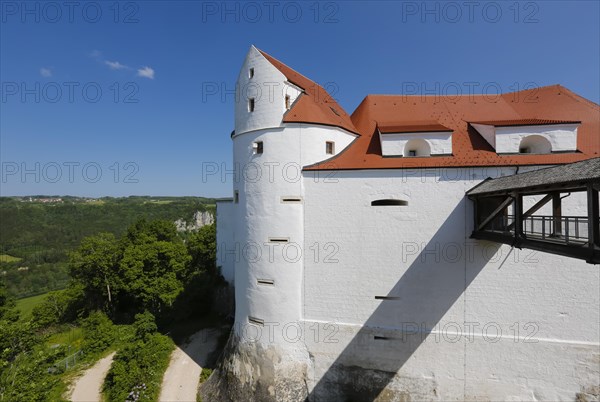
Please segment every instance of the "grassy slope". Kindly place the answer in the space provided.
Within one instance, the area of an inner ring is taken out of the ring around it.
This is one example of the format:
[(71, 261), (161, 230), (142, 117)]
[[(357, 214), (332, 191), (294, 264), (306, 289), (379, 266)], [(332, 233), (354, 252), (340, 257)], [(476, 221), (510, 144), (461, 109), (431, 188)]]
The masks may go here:
[(20, 311), (22, 319), (26, 319), (31, 317), (31, 313), (34, 307), (43, 301), (46, 295), (46, 293), (39, 295), (16, 300), (16, 308)]

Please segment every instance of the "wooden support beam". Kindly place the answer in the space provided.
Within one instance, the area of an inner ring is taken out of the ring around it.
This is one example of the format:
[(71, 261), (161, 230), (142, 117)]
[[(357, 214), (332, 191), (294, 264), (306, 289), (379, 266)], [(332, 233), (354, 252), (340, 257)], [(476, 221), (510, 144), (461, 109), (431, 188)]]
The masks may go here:
[(600, 230), (598, 222), (599, 222), (599, 198), (598, 191), (594, 189), (593, 183), (589, 183), (587, 190), (587, 196), (588, 218), (588, 238), (589, 246), (593, 253), (596, 248), (600, 247)]
[(554, 229), (552, 235), (554, 236), (558, 236), (562, 235), (562, 205), (561, 201), (560, 192), (552, 193), (552, 207), (553, 213)]
[(489, 223), (499, 214), (512, 203), (513, 200), (511, 196), (508, 196), (483, 222), (477, 227), (477, 231), (481, 230)]
[(515, 229), (515, 237), (517, 240), (524, 237), (523, 234), (523, 211), (522, 206), (523, 196), (520, 194), (515, 192), (513, 195), (514, 201), (515, 201), (513, 215), (514, 213)]
[[(553, 194), (548, 194), (543, 198), (531, 207), (524, 213), (523, 214), (523, 220), (532, 215), (540, 209), (546, 204), (553, 198)], [(515, 223), (515, 221), (508, 226), (508, 230), (510, 230), (514, 227)]]

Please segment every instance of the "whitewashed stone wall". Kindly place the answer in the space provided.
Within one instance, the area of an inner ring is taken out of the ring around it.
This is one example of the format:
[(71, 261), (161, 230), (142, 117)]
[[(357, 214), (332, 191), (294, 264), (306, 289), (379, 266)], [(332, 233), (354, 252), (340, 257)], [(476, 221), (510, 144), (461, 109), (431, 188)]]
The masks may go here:
[[(311, 252), (305, 256), (303, 302), (307, 347), (314, 361), (310, 387), (314, 401), (333, 397), (370, 397), (381, 392), (428, 400), (574, 400), (577, 393), (598, 387), (600, 353), (598, 313), (600, 289), (600, 278), (597, 267), (575, 259), (469, 239), (473, 226), (473, 207), (463, 194), (485, 177), (514, 174), (515, 168), (492, 169), (442, 169), (336, 172), (332, 183), (317, 182), (307, 173), (305, 181), (305, 245), (333, 245), (316, 260)], [(581, 215), (585, 208), (585, 197), (576, 194), (564, 200), (563, 214)], [(376, 207), (369, 205), (373, 199), (405, 199), (409, 205)], [(329, 343), (322, 338), (316, 342), (310, 327), (334, 323), (320, 334), (329, 334)], [(358, 393), (356, 367), (364, 369), (362, 376), (371, 387), (364, 383), (363, 394)], [(375, 296), (393, 296), (395, 300), (377, 300)], [(379, 371), (398, 373), (392, 377), (382, 375)]]

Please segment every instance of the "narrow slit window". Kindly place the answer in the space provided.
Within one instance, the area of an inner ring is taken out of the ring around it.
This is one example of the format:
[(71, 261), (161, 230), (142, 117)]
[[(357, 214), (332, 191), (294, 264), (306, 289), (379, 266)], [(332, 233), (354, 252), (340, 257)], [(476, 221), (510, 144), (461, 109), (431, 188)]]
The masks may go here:
[(250, 98), (248, 101), (248, 110), (249, 112), (253, 112), (255, 108), (255, 100), (254, 98)]
[(302, 197), (289, 196), (285, 196), (281, 198), (281, 202), (284, 203), (301, 203), (302, 201)]
[(264, 326), (264, 320), (254, 317), (250, 316), (248, 318), (249, 323), (256, 324), (254, 325)]
[(400, 297), (394, 296), (375, 296), (375, 299), (378, 300), (400, 300)]
[(382, 199), (378, 200), (375, 200), (371, 202), (371, 206), (407, 206), (408, 202), (404, 200), (392, 199)]
[(375, 335), (374, 338), (374, 340), (387, 340), (391, 339), (390, 337)]
[(250, 68), (249, 71), (249, 77), (250, 79), (254, 77), (254, 68)]
[(334, 154), (335, 150), (335, 143), (331, 141), (327, 141), (326, 144), (326, 154)]
[(262, 154), (263, 152), (263, 143), (262, 141), (258, 141), (253, 144), (254, 153), (257, 154)]
[(270, 279), (258, 279), (257, 282), (260, 285), (268, 285), (273, 286), (274, 284), (274, 280)]
[(269, 238), (269, 242), (274, 243), (288, 243), (289, 241), (289, 239), (287, 238)]
[(239, 192), (240, 191), (236, 190), (234, 192), (234, 203), (239, 203)]
[(290, 104), (291, 102), (290, 95), (285, 95), (285, 109), (288, 110), (290, 109)]

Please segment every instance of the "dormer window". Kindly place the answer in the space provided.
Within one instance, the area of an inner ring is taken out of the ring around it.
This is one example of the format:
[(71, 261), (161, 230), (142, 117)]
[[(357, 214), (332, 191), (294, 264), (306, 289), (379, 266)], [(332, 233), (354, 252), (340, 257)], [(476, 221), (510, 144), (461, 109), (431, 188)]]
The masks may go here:
[(436, 122), (430, 122), (425, 121), (407, 125), (403, 124), (378, 124), (379, 136), (381, 147), (382, 156), (393, 157), (424, 157), (448, 155), (452, 155), (452, 136), (453, 130)]
[(248, 101), (248, 110), (249, 112), (253, 112), (255, 108), (255, 100), (254, 98), (250, 98)]
[(540, 135), (530, 135), (523, 138), (520, 144), (519, 149), (519, 153), (534, 154), (547, 154), (552, 152), (552, 146), (549, 140), (544, 137)]
[(254, 68), (250, 68), (249, 71), (249, 77), (251, 80), (254, 76)]
[(406, 142), (404, 156), (412, 157), (431, 156), (431, 147), (428, 141), (424, 139), (420, 138), (412, 139)]
[(577, 152), (577, 130), (580, 122), (576, 121), (544, 120), (534, 119), (474, 122), (469, 123), (495, 150), (497, 154), (549, 154), (555, 152)]
[(327, 141), (326, 144), (326, 154), (330, 154), (333, 155), (335, 151), (335, 143), (331, 141)]

